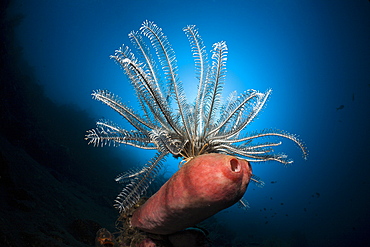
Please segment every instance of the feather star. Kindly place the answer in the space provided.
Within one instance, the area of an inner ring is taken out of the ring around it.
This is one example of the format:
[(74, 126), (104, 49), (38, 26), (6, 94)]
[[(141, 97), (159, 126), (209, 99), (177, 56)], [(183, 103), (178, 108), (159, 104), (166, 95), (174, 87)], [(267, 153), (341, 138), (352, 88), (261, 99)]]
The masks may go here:
[[(115, 181), (127, 184), (115, 201), (115, 206), (120, 212), (124, 212), (135, 204), (146, 191), (151, 183), (155, 178), (163, 164), (165, 157), (172, 154), (176, 158), (181, 157), (185, 162), (199, 155), (210, 153), (223, 153), (233, 155), (251, 162), (272, 161), (288, 164), (293, 162), (284, 154), (275, 154), (273, 148), (282, 144), (282, 141), (264, 142), (255, 142), (270, 137), (286, 138), (294, 142), (303, 151), (303, 158), (307, 158), (308, 152), (304, 144), (294, 135), (281, 130), (267, 129), (257, 132), (248, 133), (243, 130), (254, 120), (264, 106), (272, 90), (262, 93), (255, 90), (248, 90), (238, 96), (234, 92), (222, 105), (220, 99), (225, 79), (227, 55), (228, 51), (226, 43), (222, 41), (214, 44), (211, 53), (211, 63), (200, 35), (194, 25), (189, 25), (183, 29), (188, 38), (195, 63), (197, 77), (199, 81), (197, 93), (194, 103), (188, 103), (178, 73), (177, 63), (174, 51), (161, 29), (153, 22), (145, 21), (139, 31), (133, 31), (129, 33), (129, 38), (138, 52), (138, 59), (128, 46), (123, 45), (111, 56), (123, 69), (135, 91), (142, 113), (138, 113), (132, 108), (121, 102), (120, 98), (106, 90), (97, 90), (92, 93), (93, 99), (100, 101), (116, 111), (133, 126), (134, 130), (126, 130), (107, 120), (101, 120), (97, 121), (97, 127), (88, 131), (85, 139), (95, 146), (114, 145), (125, 144), (144, 149), (154, 149), (158, 152), (142, 169), (125, 172), (117, 177)], [(253, 175), (251, 180), (260, 186), (264, 184), (258, 177)], [(149, 40), (151, 47), (146, 44), (144, 38)], [(240, 205), (246, 205), (242, 200)]]

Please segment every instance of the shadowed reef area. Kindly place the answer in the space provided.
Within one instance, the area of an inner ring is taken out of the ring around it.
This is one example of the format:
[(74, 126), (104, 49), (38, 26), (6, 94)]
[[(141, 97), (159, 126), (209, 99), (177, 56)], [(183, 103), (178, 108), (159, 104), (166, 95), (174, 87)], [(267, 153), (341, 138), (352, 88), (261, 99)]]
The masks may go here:
[(9, 1), (2, 1), (1, 8), (0, 83), (0, 210), (0, 246), (93, 246), (97, 230), (103, 226), (113, 231), (118, 212), (111, 206), (119, 188), (112, 179), (118, 172), (118, 167), (121, 162), (115, 154), (116, 150), (98, 150), (87, 145), (83, 138), (86, 129), (94, 125), (94, 120), (90, 118), (86, 112), (79, 110), (72, 106), (65, 106), (56, 105), (44, 95), (43, 90), (37, 83), (31, 67), (22, 59), (22, 48), (18, 46), (14, 36), (14, 29), (22, 20), (22, 16), (6, 17), (6, 11)]

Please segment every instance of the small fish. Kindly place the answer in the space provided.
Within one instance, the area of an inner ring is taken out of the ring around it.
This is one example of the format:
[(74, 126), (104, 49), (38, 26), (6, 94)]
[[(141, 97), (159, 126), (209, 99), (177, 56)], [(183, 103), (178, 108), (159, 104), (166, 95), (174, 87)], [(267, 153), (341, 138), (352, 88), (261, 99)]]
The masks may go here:
[(310, 196), (313, 198), (315, 197), (318, 198), (320, 197), (320, 193), (316, 192), (316, 193)]
[(307, 212), (307, 210), (308, 209), (304, 208), (304, 211)]
[(280, 203), (280, 205), (284, 205), (284, 203)]
[(340, 106), (336, 108), (336, 110), (340, 110), (344, 108), (344, 105), (340, 105)]
[(352, 97), (352, 101), (356, 100), (355, 99), (355, 94), (353, 92)]
[(277, 181), (271, 181), (271, 184), (277, 183)]

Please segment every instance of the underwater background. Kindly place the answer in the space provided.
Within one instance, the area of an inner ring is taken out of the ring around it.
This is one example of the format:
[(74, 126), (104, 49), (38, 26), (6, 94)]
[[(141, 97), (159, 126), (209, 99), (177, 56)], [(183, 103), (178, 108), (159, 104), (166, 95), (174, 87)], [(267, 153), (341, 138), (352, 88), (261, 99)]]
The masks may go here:
[[(122, 187), (114, 182), (115, 175), (128, 169), (143, 165), (154, 153), (126, 146), (95, 148), (83, 140), (86, 130), (93, 128), (96, 120), (105, 117), (129, 129), (129, 125), (107, 106), (91, 99), (91, 91), (97, 89), (109, 89), (131, 105), (137, 105), (134, 93), (122, 70), (108, 57), (123, 44), (131, 45), (127, 35), (131, 30), (138, 30), (143, 20), (151, 20), (163, 29), (177, 55), (180, 76), (189, 100), (193, 100), (196, 83), (193, 60), (188, 41), (182, 30), (186, 25), (196, 24), (209, 52), (215, 42), (226, 40), (229, 49), (223, 97), (235, 90), (240, 93), (248, 89), (263, 91), (272, 88), (273, 92), (265, 108), (248, 130), (271, 128), (282, 129), (299, 135), (309, 150), (308, 161), (302, 159), (300, 150), (287, 140), (281, 149), (296, 161), (287, 167), (276, 162), (252, 164), (253, 170), (266, 184), (263, 189), (250, 184), (244, 197), (251, 204), (247, 212), (234, 206), (217, 214), (202, 225), (207, 229), (213, 246), (370, 246), (370, 162), (367, 156), (370, 152), (370, 2), (366, 0), (312, 1), (276, 1), (271, 0), (229, 1), (208, 0), (200, 1), (137, 0), (133, 1), (120, 0), (36, 1), (8, 0), (1, 3), (1, 76), (0, 101), (1, 105), (0, 188), (0, 246), (93, 246), (96, 231), (103, 226), (113, 232), (118, 213), (111, 205)], [(162, 176), (162, 181), (177, 170), (179, 160), (168, 158)]]

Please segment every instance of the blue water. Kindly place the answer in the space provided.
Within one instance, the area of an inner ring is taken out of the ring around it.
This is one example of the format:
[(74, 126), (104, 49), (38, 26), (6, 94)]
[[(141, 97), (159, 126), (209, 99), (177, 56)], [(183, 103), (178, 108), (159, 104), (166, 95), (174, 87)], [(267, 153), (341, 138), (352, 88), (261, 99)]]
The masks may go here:
[[(24, 18), (16, 30), (18, 40), (23, 49), (23, 55), (33, 68), (39, 83), (43, 86), (48, 97), (58, 104), (71, 104), (80, 109), (85, 110), (94, 118), (106, 117), (129, 128), (117, 114), (107, 107), (91, 99), (91, 91), (97, 89), (107, 89), (119, 95), (131, 104), (137, 106), (132, 90), (122, 71), (108, 56), (123, 44), (130, 44), (127, 34), (132, 30), (138, 30), (143, 20), (151, 20), (162, 27), (174, 49), (178, 60), (180, 78), (189, 97), (196, 85), (193, 63), (187, 38), (181, 29), (190, 24), (196, 24), (208, 50), (218, 41), (226, 40), (229, 50), (224, 97), (234, 90), (241, 92), (250, 88), (262, 91), (272, 88), (273, 92), (267, 106), (252, 125), (250, 129), (276, 128), (299, 134), (309, 148), (309, 160), (303, 160), (299, 149), (287, 141), (283, 148), (296, 162), (286, 167), (275, 162), (252, 164), (255, 173), (267, 183), (263, 189), (250, 185), (245, 196), (251, 207), (246, 213), (235, 206), (218, 214), (218, 220), (239, 237), (234, 241), (262, 243), (267, 241), (278, 243), (289, 243), (293, 246), (357, 246), (368, 237), (370, 217), (369, 179), (370, 163), (367, 156), (370, 152), (369, 138), (370, 90), (370, 2), (364, 0), (344, 1), (232, 1), (169, 1), (165, 0), (107, 1), (90, 0), (68, 1), (18, 1), (12, 2), (12, 12), (24, 14)], [(137, 165), (144, 164), (154, 153), (121, 146), (123, 160), (130, 158)], [(177, 160), (168, 159), (168, 170), (177, 170)], [(122, 164), (122, 170), (130, 168)], [(95, 127), (87, 125), (86, 130)]]

